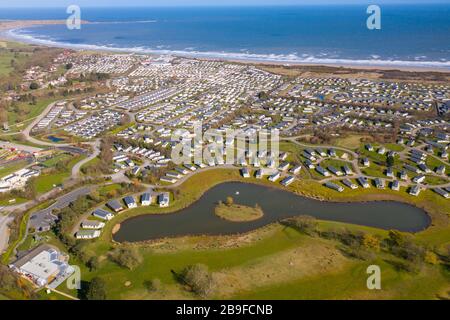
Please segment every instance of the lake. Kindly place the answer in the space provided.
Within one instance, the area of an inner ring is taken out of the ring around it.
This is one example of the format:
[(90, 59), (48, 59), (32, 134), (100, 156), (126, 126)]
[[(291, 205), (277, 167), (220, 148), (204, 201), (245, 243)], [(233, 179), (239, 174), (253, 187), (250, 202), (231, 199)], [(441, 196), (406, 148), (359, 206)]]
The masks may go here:
[[(218, 185), (208, 191), (196, 202), (189, 207), (172, 214), (151, 214), (131, 218), (123, 222), (120, 229), (114, 236), (114, 240), (120, 242), (134, 242), (191, 235), (228, 235), (248, 232), (287, 218), (300, 215), (309, 215), (318, 219), (349, 223), (389, 230), (394, 229), (406, 232), (417, 232), (425, 229), (431, 224), (431, 219), (423, 210), (408, 204), (392, 201), (341, 203), (325, 202), (304, 197), (279, 189), (259, 185), (233, 182)], [(228, 196), (233, 197), (235, 203), (250, 206), (257, 204), (263, 209), (264, 215), (261, 219), (250, 222), (232, 222), (221, 219), (214, 214), (214, 208), (219, 201), (225, 201)]]

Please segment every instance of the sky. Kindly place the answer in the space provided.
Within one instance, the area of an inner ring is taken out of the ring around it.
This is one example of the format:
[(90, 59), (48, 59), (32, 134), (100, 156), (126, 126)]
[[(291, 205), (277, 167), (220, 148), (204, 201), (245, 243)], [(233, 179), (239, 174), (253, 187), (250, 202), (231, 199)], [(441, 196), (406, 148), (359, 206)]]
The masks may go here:
[(75, 4), (81, 6), (109, 6), (107, 7), (116, 6), (176, 6), (229, 5), (276, 5), (329, 4), (379, 4), (400, 3), (404, 4), (413, 3), (445, 3), (450, 4), (450, 0), (94, 0), (39, 0), (17, 0), (13, 1), (7, 0), (0, 0), (0, 7), (67, 7), (68, 5)]

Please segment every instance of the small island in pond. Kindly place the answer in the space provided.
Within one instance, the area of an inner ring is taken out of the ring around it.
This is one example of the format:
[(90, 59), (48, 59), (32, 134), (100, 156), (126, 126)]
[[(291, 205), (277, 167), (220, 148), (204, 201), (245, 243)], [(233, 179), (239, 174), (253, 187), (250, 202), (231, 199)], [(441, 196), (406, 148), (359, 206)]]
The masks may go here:
[(247, 222), (257, 220), (263, 217), (264, 213), (260, 206), (256, 204), (254, 207), (247, 206), (243, 205), (235, 204), (232, 197), (228, 197), (225, 203), (219, 202), (215, 208), (215, 214), (219, 217), (226, 220), (234, 222)]

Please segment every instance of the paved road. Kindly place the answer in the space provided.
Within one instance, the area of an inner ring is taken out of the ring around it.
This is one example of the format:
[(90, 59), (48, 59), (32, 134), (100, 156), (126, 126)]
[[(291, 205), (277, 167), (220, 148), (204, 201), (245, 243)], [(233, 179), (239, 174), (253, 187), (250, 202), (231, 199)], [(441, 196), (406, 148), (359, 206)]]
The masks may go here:
[(98, 156), (100, 153), (100, 139), (98, 139), (92, 144), (91, 144), (93, 148), (93, 152), (90, 156), (83, 160), (79, 162), (73, 166), (71, 176), (72, 174), (72, 179), (76, 179), (80, 177), (81, 175), (81, 167)]
[(79, 197), (84, 196), (92, 192), (93, 186), (89, 186), (87, 187), (82, 187), (74, 190), (58, 198), (56, 202), (50, 206), (42, 210), (37, 211), (32, 214), (29, 221), (29, 227), (33, 227), (37, 230), (49, 226), (56, 221), (57, 217), (52, 214), (53, 210), (58, 210), (62, 209), (66, 207), (71, 203), (78, 199)]
[(23, 130), (22, 129), (22, 134), (25, 136), (26, 140), (35, 144), (45, 146), (53, 147), (70, 146), (70, 144), (62, 144), (56, 143), (46, 142), (33, 138), (30, 134), (31, 130), (44, 118), (55, 105), (58, 102), (54, 102), (54, 103), (49, 104), (43, 112), (37, 117)]

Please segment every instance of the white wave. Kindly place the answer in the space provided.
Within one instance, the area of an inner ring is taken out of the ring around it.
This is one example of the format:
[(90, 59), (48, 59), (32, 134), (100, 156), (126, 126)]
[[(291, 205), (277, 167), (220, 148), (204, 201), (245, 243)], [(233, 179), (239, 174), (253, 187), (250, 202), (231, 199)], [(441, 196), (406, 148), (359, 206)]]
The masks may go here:
[(140, 21), (103, 21), (89, 22), (86, 24), (126, 24), (143, 23), (141, 24), (150, 23), (155, 23), (158, 21), (156, 20), (142, 20)]
[(383, 59), (372, 56), (372, 59), (361, 59), (329, 58), (303, 54), (299, 55), (297, 53), (287, 54), (261, 54), (245, 52), (217, 52), (199, 51), (171, 50), (159, 48), (139, 47), (121, 47), (107, 46), (88, 44), (75, 44), (67, 43), (46, 39), (41, 39), (28, 34), (22, 33), (17, 29), (7, 30), (7, 35), (12, 38), (32, 43), (50, 46), (74, 49), (75, 50), (87, 50), (108, 51), (129, 53), (148, 54), (171, 55), (194, 58), (202, 58), (232, 60), (238, 60), (254, 62), (269, 62), (291, 64), (311, 64), (334, 65), (364, 66), (385, 67), (405, 67), (450, 69), (450, 61), (443, 59), (436, 61), (427, 61), (388, 59)]

